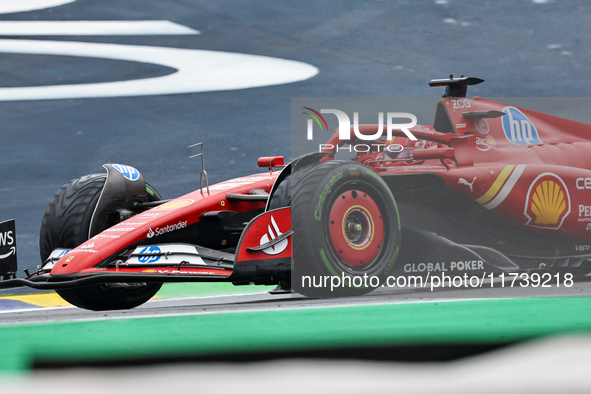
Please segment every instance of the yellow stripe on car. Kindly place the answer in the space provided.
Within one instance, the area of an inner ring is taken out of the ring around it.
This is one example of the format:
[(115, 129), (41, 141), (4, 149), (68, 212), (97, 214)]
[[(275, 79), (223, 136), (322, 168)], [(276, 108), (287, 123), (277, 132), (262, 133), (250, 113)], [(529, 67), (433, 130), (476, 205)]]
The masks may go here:
[(514, 169), (515, 165), (508, 165), (502, 170), (499, 176), (485, 194), (476, 200), (479, 204), (485, 204), (491, 200), (498, 192), (509, 176), (513, 169)]

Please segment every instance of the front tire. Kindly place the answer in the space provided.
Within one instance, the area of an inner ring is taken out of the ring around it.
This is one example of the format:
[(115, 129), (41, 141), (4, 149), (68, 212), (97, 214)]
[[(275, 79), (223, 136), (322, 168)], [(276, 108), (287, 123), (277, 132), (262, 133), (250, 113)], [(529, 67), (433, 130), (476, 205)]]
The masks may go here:
[[(315, 297), (358, 295), (367, 293), (380, 285), (393, 267), (399, 250), (400, 240), (400, 220), (394, 197), (385, 183), (375, 172), (363, 165), (338, 161), (323, 162), (292, 173), (292, 216), (294, 263), (292, 287), (302, 294)], [(337, 283), (339, 277), (340, 286), (331, 287)]]
[[(61, 188), (55, 195), (47, 207), (42, 223), (40, 234), (40, 250), (41, 260), (45, 261), (55, 248), (72, 249), (81, 244), (90, 238), (89, 232), (93, 213), (98, 201), (107, 177), (106, 174), (91, 174), (72, 180)], [(64, 300), (78, 307), (95, 311), (104, 310), (128, 309), (141, 305), (150, 299), (160, 288), (162, 284), (147, 284), (120, 285), (100, 284), (80, 288), (61, 290), (55, 290)], [(120, 222), (118, 212), (113, 212), (105, 223), (101, 223), (102, 231)], [(157, 201), (163, 199), (150, 185), (146, 184), (150, 201)]]

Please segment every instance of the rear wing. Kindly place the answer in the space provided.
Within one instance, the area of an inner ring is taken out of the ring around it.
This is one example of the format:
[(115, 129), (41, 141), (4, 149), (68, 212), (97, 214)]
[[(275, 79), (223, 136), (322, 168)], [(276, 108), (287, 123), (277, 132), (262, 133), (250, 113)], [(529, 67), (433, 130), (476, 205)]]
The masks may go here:
[(464, 77), (463, 75), (459, 78), (454, 79), (452, 74), (449, 79), (435, 79), (430, 81), (429, 84), (432, 87), (446, 87), (445, 93), (442, 97), (446, 98), (449, 97), (466, 97), (467, 89), (468, 86), (475, 85), (485, 81), (479, 78), (469, 77)]

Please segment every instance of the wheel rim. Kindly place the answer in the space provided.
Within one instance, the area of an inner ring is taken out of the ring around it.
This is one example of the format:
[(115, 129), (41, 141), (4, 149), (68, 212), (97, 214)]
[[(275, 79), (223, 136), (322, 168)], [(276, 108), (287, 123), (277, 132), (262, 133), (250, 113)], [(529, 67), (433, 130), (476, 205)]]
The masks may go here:
[(329, 218), (329, 235), (330, 241), (336, 255), (346, 268), (363, 269), (371, 266), (380, 253), (384, 239), (385, 227), (380, 208), (374, 199), (365, 191), (357, 189), (349, 189), (337, 195), (330, 209)]

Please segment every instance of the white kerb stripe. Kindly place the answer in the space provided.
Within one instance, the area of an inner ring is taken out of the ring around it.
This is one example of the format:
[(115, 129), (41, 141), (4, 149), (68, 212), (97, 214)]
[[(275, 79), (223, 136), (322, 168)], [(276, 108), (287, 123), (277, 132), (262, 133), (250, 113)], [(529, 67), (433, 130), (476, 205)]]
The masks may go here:
[(192, 35), (201, 34), (197, 30), (165, 20), (141, 21), (80, 21), (4, 21), (0, 22), (0, 35), (7, 36), (31, 36), (54, 35)]
[(13, 39), (0, 39), (0, 53), (11, 53), (72, 56), (121, 60), (156, 64), (179, 70), (164, 76), (123, 81), (96, 83), (83, 83), (66, 85), (36, 86), (0, 88), (0, 101), (104, 97), (123, 97), (233, 90), (282, 84), (306, 80), (316, 75), (319, 71), (316, 67), (301, 62), (264, 56), (193, 49), (98, 43)]
[(508, 180), (502, 188), (496, 197), (490, 202), (484, 205), (484, 207), (490, 210), (495, 208), (503, 202), (507, 196), (511, 191), (520, 177), (524, 171), (527, 166), (523, 164), (521, 165), (517, 165)]
[(34, 10), (42, 9), (59, 6), (70, 3), (74, 2), (76, 0), (0, 0), (0, 14), (29, 11)]

